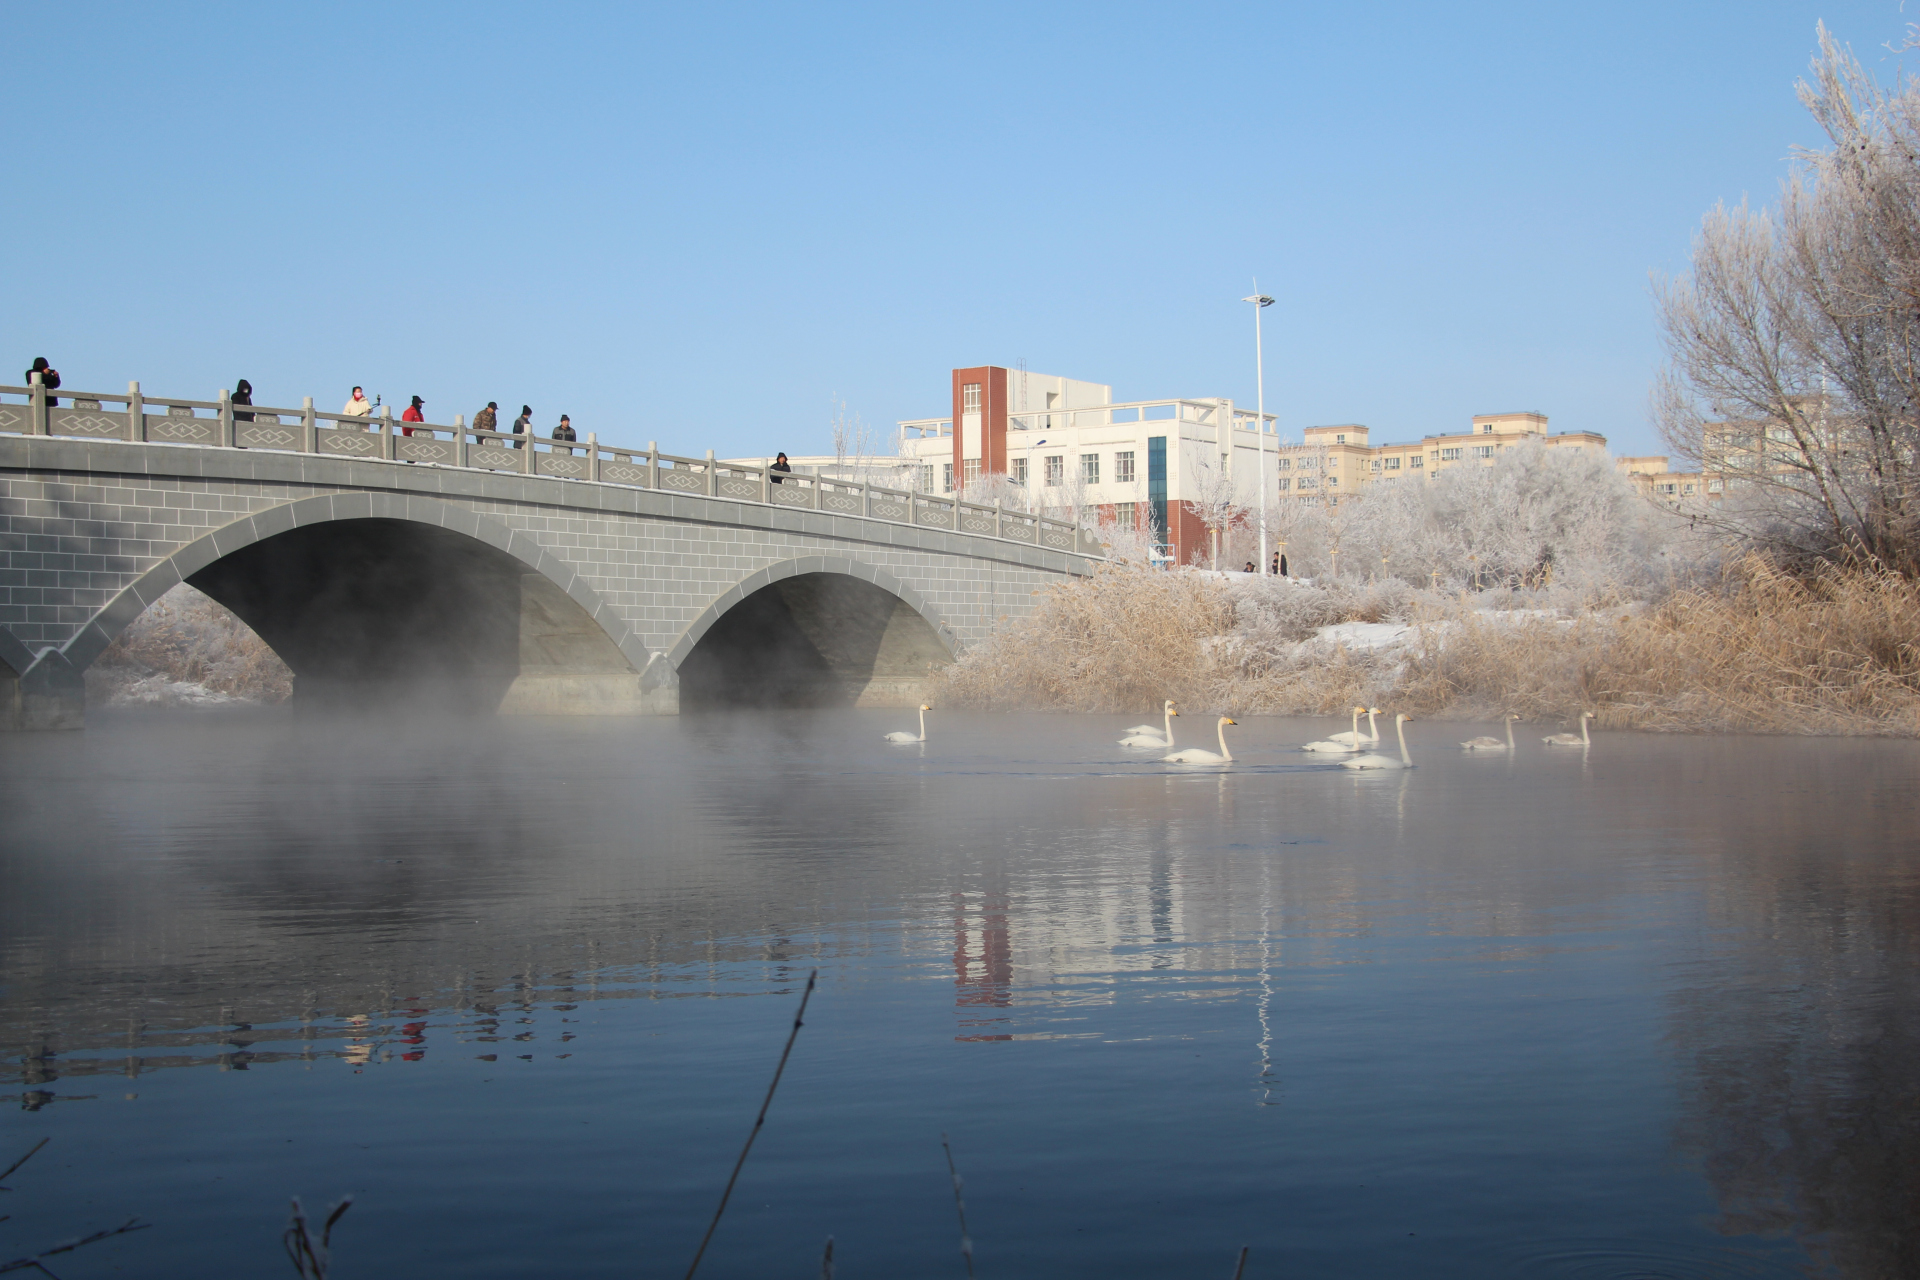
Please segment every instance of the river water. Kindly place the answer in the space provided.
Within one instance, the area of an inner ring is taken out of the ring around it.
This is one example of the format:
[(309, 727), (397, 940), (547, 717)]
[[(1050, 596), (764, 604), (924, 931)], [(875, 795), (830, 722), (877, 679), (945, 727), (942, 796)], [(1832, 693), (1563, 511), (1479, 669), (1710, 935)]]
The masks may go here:
[(1128, 718), (933, 714), (925, 745), (883, 745), (909, 712), (824, 712), (603, 721), (339, 724), (274, 712), (98, 715), (84, 734), (0, 737), (0, 1017), (12, 1103), (0, 1115), (0, 1168), (43, 1136), (51, 1144), (7, 1181), (0, 1260), (137, 1215), (154, 1226), (63, 1258), (62, 1277), (292, 1274), (279, 1250), (288, 1197), (357, 1199), (337, 1230), (335, 1277), (683, 1275), (771, 1077), (809, 971), (820, 980), (778, 1093), (700, 1274), (710, 1277), (814, 1276), (830, 1234), (840, 1277), (965, 1276), (942, 1134), (960, 1170), (981, 1278), (1227, 1276), (1245, 1244), (1248, 1277), (1914, 1276), (1920, 1265), (1920, 745), (1907, 742), (1597, 735), (1591, 750), (1548, 751), (1526, 725), (1517, 756), (1469, 757), (1453, 745), (1483, 726), (1413, 724), (1413, 772), (1357, 776), (1288, 748), (1342, 725), (1249, 717), (1227, 768), (1173, 768), (1113, 746)]

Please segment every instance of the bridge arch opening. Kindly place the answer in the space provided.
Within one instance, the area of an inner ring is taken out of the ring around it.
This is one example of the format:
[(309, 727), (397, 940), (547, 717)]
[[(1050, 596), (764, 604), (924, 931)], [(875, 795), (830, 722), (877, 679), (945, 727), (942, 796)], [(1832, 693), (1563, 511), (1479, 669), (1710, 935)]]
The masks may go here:
[(467, 713), (632, 713), (640, 700), (639, 676), (633, 664), (586, 610), (549, 578), (497, 546), (457, 530), (406, 519), (374, 517), (326, 521), (298, 526), (245, 545), (205, 565), (184, 579), (248, 625), (292, 669), (294, 706), (367, 711), (398, 706)]
[(925, 697), (928, 678), (953, 659), (934, 624), (901, 595), (851, 574), (817, 570), (778, 578), (752, 590), (713, 619), (679, 663), (681, 706), (688, 710), (747, 707), (899, 706), (916, 704)]

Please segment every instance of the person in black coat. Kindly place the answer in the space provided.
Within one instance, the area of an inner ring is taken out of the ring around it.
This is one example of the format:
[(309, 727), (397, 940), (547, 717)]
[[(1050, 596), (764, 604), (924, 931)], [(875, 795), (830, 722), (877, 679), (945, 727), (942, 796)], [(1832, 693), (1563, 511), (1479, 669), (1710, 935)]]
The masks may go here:
[[(774, 473), (784, 473), (791, 474), (791, 469), (787, 455), (783, 452), (779, 452), (775, 462), (770, 466), (770, 471)], [(771, 484), (778, 485), (784, 483), (779, 474), (770, 475)]]
[(512, 441), (512, 447), (516, 449), (526, 448), (526, 439), (531, 433), (531, 416), (532, 412), (530, 406), (524, 405), (520, 415), (515, 419), (510, 428), (511, 434), (523, 438)]
[[(31, 385), (34, 373), (40, 374), (42, 383), (50, 392), (60, 387), (61, 381), (57, 370), (53, 369), (45, 357), (36, 357), (25, 377), (26, 384)], [(48, 395), (47, 404), (49, 408), (57, 406), (58, 398)]]
[[(236, 406), (252, 406), (252, 387), (247, 379), (241, 378), (231, 394), (231, 403)], [(251, 413), (236, 411), (233, 416), (236, 422), (254, 422), (256, 417)]]

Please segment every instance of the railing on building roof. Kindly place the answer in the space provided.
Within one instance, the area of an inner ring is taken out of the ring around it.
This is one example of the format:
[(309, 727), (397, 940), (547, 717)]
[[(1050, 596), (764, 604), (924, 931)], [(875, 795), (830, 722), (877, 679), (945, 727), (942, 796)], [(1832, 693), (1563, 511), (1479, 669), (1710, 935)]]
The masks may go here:
[[(1202, 425), (1218, 425), (1223, 401), (1174, 399), (1104, 404), (1071, 408), (1057, 407), (1008, 413), (1008, 425), (1011, 430), (1032, 431), (1140, 423), (1158, 421), (1190, 422)], [(897, 424), (904, 440), (912, 432), (915, 438), (950, 437), (953, 433), (953, 418), (948, 416), (902, 421)], [(1232, 409), (1232, 428), (1252, 432), (1260, 416), (1255, 410)], [(1277, 414), (1265, 414), (1265, 423), (1268, 434), (1277, 434)]]
[(984, 536), (1088, 556), (1105, 554), (1093, 532), (1072, 524), (1019, 511), (827, 476), (775, 472), (767, 465), (719, 461), (710, 450), (703, 459), (664, 454), (652, 443), (644, 450), (607, 446), (590, 433), (584, 442), (557, 441), (528, 434), (472, 429), (458, 416), (453, 424), (396, 422), (388, 405), (379, 415), (359, 416), (315, 410), (310, 396), (299, 409), (234, 404), (225, 390), (215, 402), (147, 396), (135, 381), (124, 394), (61, 389), (49, 395), (36, 376), (31, 386), (0, 386), (0, 433), (201, 447), (293, 452), (329, 457), (513, 473), (805, 509)]

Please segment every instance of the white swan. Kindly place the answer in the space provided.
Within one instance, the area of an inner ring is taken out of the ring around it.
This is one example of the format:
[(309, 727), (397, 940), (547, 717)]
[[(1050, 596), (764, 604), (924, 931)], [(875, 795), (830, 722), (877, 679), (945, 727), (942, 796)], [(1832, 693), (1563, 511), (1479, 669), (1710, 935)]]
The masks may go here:
[(1171, 748), (1173, 744), (1173, 733), (1170, 720), (1178, 714), (1171, 699), (1164, 703), (1165, 726), (1163, 731), (1149, 726), (1136, 726), (1126, 731), (1126, 736), (1119, 740), (1119, 745), (1141, 748)]
[(1499, 739), (1485, 735), (1481, 735), (1460, 744), (1463, 749), (1474, 751), (1515, 751), (1512, 723), (1519, 718), (1514, 713), (1504, 716), (1506, 729), (1506, 740), (1503, 744)]
[(1358, 751), (1362, 741), (1358, 729), (1358, 716), (1366, 709), (1355, 707), (1353, 711), (1353, 728), (1350, 734), (1345, 734), (1305, 744), (1299, 749), (1310, 752), (1351, 754)]
[(1225, 743), (1224, 728), (1238, 723), (1229, 717), (1221, 716), (1217, 723), (1220, 752), (1216, 753), (1202, 749), (1190, 748), (1164, 756), (1164, 762), (1191, 764), (1218, 764), (1231, 762), (1233, 758)]
[(1549, 735), (1543, 738), (1543, 742), (1551, 746), (1576, 747), (1586, 747), (1591, 745), (1588, 733), (1587, 721), (1593, 718), (1594, 713), (1590, 711), (1583, 711), (1579, 720), (1580, 734), (1564, 733)]
[(1357, 731), (1336, 733), (1329, 736), (1329, 741), (1350, 743), (1354, 746), (1377, 744), (1380, 738), (1375, 719), (1380, 712), (1377, 707), (1355, 708), (1364, 712), (1369, 718), (1369, 729), (1364, 736)]
[(1353, 770), (1391, 770), (1410, 769), (1415, 767), (1408, 754), (1404, 734), (1404, 725), (1412, 718), (1400, 712), (1395, 718), (1400, 754), (1399, 760), (1379, 754), (1368, 754), (1340, 762), (1342, 767)]
[(925, 713), (932, 709), (930, 704), (922, 704), (919, 708), (919, 721), (920, 731), (918, 736), (902, 731), (897, 731), (886, 734), (884, 740), (889, 743), (902, 744), (920, 743), (926, 741), (925, 718)]

